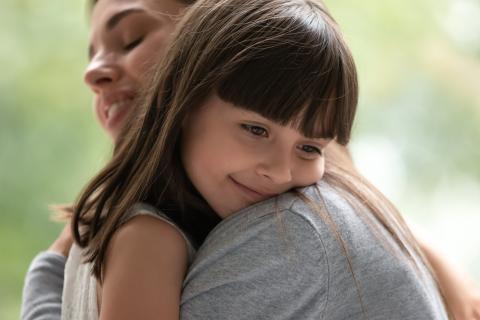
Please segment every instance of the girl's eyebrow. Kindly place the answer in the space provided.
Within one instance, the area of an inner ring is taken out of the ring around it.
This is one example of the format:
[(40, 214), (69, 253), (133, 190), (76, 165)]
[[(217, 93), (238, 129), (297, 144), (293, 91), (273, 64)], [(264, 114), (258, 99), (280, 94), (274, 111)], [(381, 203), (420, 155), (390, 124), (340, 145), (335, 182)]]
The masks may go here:
[(110, 17), (106, 24), (106, 30), (111, 30), (124, 18), (129, 15), (134, 13), (145, 12), (143, 9), (139, 8), (130, 8), (132, 9), (128, 9), (119, 12)]

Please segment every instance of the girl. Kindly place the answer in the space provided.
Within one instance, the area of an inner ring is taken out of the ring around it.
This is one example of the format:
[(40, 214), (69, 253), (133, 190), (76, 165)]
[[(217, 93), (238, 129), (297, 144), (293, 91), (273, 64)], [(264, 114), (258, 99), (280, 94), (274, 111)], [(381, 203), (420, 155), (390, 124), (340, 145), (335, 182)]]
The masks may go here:
[[(124, 1), (120, 4), (110, 0), (103, 0), (96, 5), (92, 19), (92, 31), (91, 62), (86, 75), (87, 82), (97, 95), (96, 104), (96, 111), (101, 124), (112, 137), (116, 138), (123, 122), (127, 118), (128, 112), (133, 107), (133, 103), (129, 103), (135, 95), (142, 83), (144, 73), (149, 65), (145, 63), (158, 48), (162, 49), (168, 41), (168, 35), (176, 21), (175, 16), (184, 8), (184, 4), (176, 1)], [(61, 239), (52, 246), (52, 249), (68, 254), (68, 237), (65, 242)], [(120, 13), (122, 17), (114, 28), (110, 29), (104, 28), (105, 22), (115, 15)], [(112, 93), (121, 92), (126, 98), (111, 102)], [(333, 156), (332, 152), (327, 151), (327, 158)], [(329, 147), (333, 152), (338, 149)], [(449, 293), (457, 293), (454, 289)], [(126, 11), (130, 14), (121, 14)], [(444, 267), (440, 264), (440, 270)], [(449, 278), (444, 276), (444, 280)]]
[[(188, 304), (206, 305), (205, 301), (232, 294), (252, 292), (255, 283), (266, 284), (258, 289), (261, 293), (243, 299), (241, 305), (248, 306), (262, 296), (269, 307), (259, 307), (260, 312), (247, 309), (248, 318), (265, 318), (275, 305), (278, 318), (337, 318), (380, 317), (390, 312), (389, 318), (446, 319), (447, 315), (433, 277), (409, 230), (389, 203), (354, 175), (333, 163), (327, 165), (326, 184), (314, 185), (324, 174), (323, 151), (332, 138), (342, 145), (348, 142), (357, 102), (356, 67), (334, 21), (319, 3), (307, 0), (204, 0), (195, 4), (181, 22), (174, 42), (160, 66), (146, 95), (138, 116), (126, 129), (117, 145), (114, 156), (101, 173), (90, 182), (76, 204), (73, 222), (74, 238), (80, 250), (72, 252), (71, 264), (66, 270), (76, 270), (73, 278), (66, 278), (65, 318), (82, 317), (106, 319), (153, 318), (178, 319), (182, 283), (196, 243), (202, 243), (219, 218), (226, 219), (216, 230), (228, 227), (232, 242), (206, 242), (204, 248), (228, 255), (244, 234), (251, 241), (240, 250), (247, 260), (244, 264), (225, 264), (221, 258), (206, 266), (208, 279), (186, 279), (186, 317), (193, 316)], [(297, 196), (290, 194), (259, 204), (261, 215), (239, 213), (232, 216), (238, 210), (294, 189)], [(283, 296), (288, 286), (303, 299), (285, 307)], [(221, 304), (206, 316), (224, 318), (231, 304)], [(261, 224), (261, 232), (250, 226), (246, 231), (232, 226), (249, 225), (247, 217)], [(221, 270), (238, 274), (236, 278), (224, 278)], [(306, 275), (305, 281), (294, 277), (298, 273)], [(314, 184), (307, 191), (297, 189)], [(258, 265), (258, 257), (268, 259)], [(86, 257), (86, 264), (75, 258)]]

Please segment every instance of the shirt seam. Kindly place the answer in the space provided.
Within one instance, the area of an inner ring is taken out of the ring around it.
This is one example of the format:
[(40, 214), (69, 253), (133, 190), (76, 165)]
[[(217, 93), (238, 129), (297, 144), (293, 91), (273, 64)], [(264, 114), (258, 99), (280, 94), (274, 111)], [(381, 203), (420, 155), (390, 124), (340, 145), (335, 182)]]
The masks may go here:
[[(327, 269), (327, 288), (326, 297), (323, 310), (322, 311), (322, 318), (324, 320), (329, 300), (330, 292), (330, 265), (328, 255), (324, 241), (321, 234), (317, 229), (313, 223), (302, 214), (296, 210), (293, 209), (294, 205), (299, 201), (303, 200), (299, 198), (294, 200), (288, 209), (284, 210), (291, 212), (299, 217), (308, 224), (308, 226), (312, 229), (315, 236), (319, 241), (321, 245), (325, 259), (324, 265), (326, 265)], [(321, 261), (319, 260), (319, 266)]]

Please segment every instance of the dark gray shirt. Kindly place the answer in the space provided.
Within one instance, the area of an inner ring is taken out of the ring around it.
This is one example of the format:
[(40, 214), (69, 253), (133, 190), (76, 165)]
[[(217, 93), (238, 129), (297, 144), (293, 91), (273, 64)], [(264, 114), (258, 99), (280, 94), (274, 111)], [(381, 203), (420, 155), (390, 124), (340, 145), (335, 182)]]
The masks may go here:
[[(302, 191), (317, 204), (324, 203), (328, 213), (323, 210), (319, 213), (293, 194), (287, 193), (276, 199), (270, 199), (236, 213), (221, 222), (210, 234), (197, 253), (184, 282), (181, 305), (181, 319), (345, 319), (448, 319), (436, 286), (423, 264), (417, 271), (382, 228), (373, 233), (367, 222), (375, 224), (374, 220), (361, 218), (356, 210), (335, 191), (324, 183), (320, 183), (321, 196), (310, 186)], [(61, 295), (61, 273), (63, 265), (50, 254), (44, 252), (34, 260), (27, 276), (22, 311), (22, 319), (41, 319), (42, 312), (50, 319), (60, 319), (59, 302)], [(344, 242), (342, 246), (327, 219), (326, 214), (333, 221)], [(39, 298), (48, 293), (49, 301)]]

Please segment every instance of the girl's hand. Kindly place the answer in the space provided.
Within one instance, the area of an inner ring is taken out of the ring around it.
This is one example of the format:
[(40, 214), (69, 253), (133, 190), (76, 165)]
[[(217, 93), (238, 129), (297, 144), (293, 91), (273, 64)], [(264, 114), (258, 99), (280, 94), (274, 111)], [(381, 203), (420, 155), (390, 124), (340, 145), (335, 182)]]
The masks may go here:
[(71, 230), (71, 226), (70, 219), (65, 225), (59, 236), (57, 238), (51, 245), (48, 250), (62, 255), (66, 257), (68, 257), (69, 252), (72, 245), (73, 244), (73, 240)]

